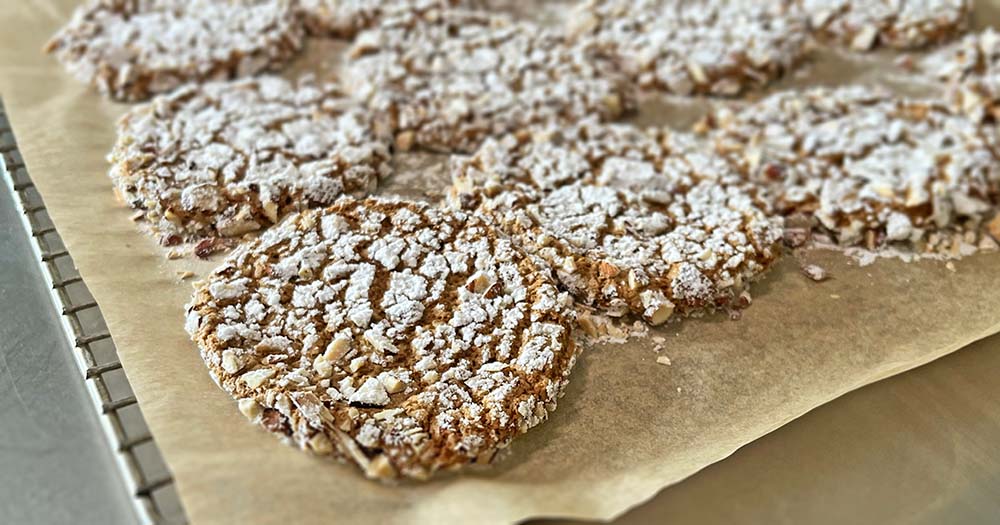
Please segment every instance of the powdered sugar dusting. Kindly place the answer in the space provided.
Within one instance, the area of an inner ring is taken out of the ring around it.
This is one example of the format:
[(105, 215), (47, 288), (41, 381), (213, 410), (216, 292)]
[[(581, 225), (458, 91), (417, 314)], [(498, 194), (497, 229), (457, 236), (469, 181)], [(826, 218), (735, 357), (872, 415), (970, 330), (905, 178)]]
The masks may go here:
[(429, 11), (422, 16), (403, 14), (385, 19), (379, 27), (359, 35), (350, 53), (346, 71), (356, 95), (365, 100), (374, 111), (386, 115), (397, 134), (397, 144), (403, 150), (416, 146), (445, 151), (474, 149), (486, 136), (519, 129), (535, 122), (570, 122), (592, 114), (611, 120), (635, 107), (634, 94), (607, 61), (599, 59), (587, 45), (569, 46), (561, 36), (528, 22), (515, 22), (509, 17), (485, 12), (453, 9)]
[(866, 51), (879, 46), (885, 46), (902, 49), (922, 47), (951, 39), (967, 27), (972, 7), (972, 0), (797, 0), (801, 7), (809, 15), (812, 29), (821, 39), (835, 41), (859, 51)]
[[(318, 454), (335, 454), (355, 461), (372, 477), (425, 477), (437, 470), (488, 459), (511, 439), (544, 419), (565, 385), (577, 353), (571, 334), (573, 318), (568, 299), (532, 261), (476, 217), (401, 201), (345, 198), (326, 210), (309, 211), (285, 221), (234, 253), (197, 293), (188, 310), (188, 327), (221, 386), (256, 409), (249, 414), (270, 430), (290, 437), (297, 445)], [(269, 304), (265, 315), (255, 314), (260, 303)]]
[(377, 135), (368, 112), (345, 97), (335, 84), (319, 84), (307, 78), (294, 85), (274, 76), (253, 79), (189, 86), (132, 110), (119, 122), (117, 143), (109, 158), (112, 163), (111, 176), (125, 202), (140, 211), (164, 245), (210, 237), (238, 237), (264, 228), (294, 210), (331, 203), (343, 193), (369, 192), (390, 171), (389, 139)]
[(590, 122), (558, 130), (547, 128), (487, 141), (473, 157), (455, 162), (451, 199), (456, 205), (492, 215), (530, 252), (539, 255), (554, 268), (560, 280), (581, 301), (617, 316), (630, 311), (657, 325), (676, 311), (688, 314), (728, 305), (778, 256), (775, 244), (781, 236), (780, 222), (767, 217), (755, 201), (752, 189), (740, 185), (738, 174), (720, 157), (707, 153), (691, 136)]
[(895, 242), (914, 246), (920, 251), (960, 255), (968, 244), (975, 246), (979, 240), (978, 227), (989, 214), (1000, 189), (1000, 171), (997, 167), (997, 146), (991, 134), (939, 102), (897, 98), (877, 89), (858, 86), (836, 89), (816, 88), (802, 92), (781, 92), (743, 109), (718, 108), (705, 122), (718, 150), (742, 164), (750, 179), (764, 186), (775, 209), (786, 215), (803, 214), (813, 217), (818, 228), (843, 246), (860, 245), (873, 249)]
[(397, 15), (401, 13), (414, 13), (421, 14), (431, 9), (464, 6), (474, 7), (478, 4), (477, 0), (299, 0), (299, 7), (307, 26), (312, 34), (332, 36), (342, 38), (352, 38), (359, 32), (377, 25), (383, 18)]
[(949, 91), (949, 97), (957, 109), (977, 121), (996, 122), (999, 114), (998, 105), (1000, 101), (1000, 32), (989, 28), (981, 32), (970, 35), (957, 42), (927, 56), (920, 60), (917, 67), (920, 71), (946, 83)]
[(749, 88), (758, 87), (780, 76), (795, 65), (805, 53), (808, 32), (806, 20), (791, 2), (783, 0), (747, 1), (715, 0), (677, 1), (671, 0), (586, 0), (575, 9), (570, 19), (568, 30), (579, 42), (590, 42), (614, 58), (644, 87), (654, 87), (681, 95), (698, 94), (734, 96)]
[(132, 101), (145, 99), (154, 94), (167, 92), (189, 81), (203, 81), (248, 76), (284, 65), (302, 48), (303, 31), (290, 2), (285, 0), (91, 0), (76, 10), (70, 22), (54, 36), (46, 47), (80, 80), (94, 85), (103, 93), (116, 99)]

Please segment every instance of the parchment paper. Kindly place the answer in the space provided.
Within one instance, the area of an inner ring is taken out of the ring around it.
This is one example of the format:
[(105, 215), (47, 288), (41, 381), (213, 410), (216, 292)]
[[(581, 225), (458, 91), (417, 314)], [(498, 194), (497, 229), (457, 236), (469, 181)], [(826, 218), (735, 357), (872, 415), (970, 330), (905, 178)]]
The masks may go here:
[[(386, 486), (364, 480), (353, 468), (312, 458), (284, 445), (244, 420), (231, 399), (211, 382), (194, 346), (183, 331), (183, 308), (192, 288), (176, 274), (187, 269), (206, 274), (215, 263), (165, 260), (162, 250), (127, 218), (131, 213), (114, 200), (104, 158), (114, 140), (114, 122), (125, 108), (105, 101), (64, 74), (54, 60), (39, 55), (44, 41), (70, 15), (72, 0), (4, 2), (0, 27), (0, 90), (30, 173), (94, 297), (98, 300), (146, 419), (172, 471), (192, 523), (421, 523), (460, 522), (507, 523), (544, 515), (608, 520), (779, 426), (844, 393), (943, 356), (1000, 329), (1000, 254), (978, 255), (956, 263), (954, 273), (938, 262), (908, 264), (886, 260), (861, 269), (836, 252), (811, 252), (805, 256), (827, 268), (834, 278), (819, 285), (800, 276), (795, 259), (788, 257), (754, 291), (754, 304), (737, 323), (724, 316), (685, 321), (660, 331), (671, 366), (658, 365), (649, 339), (587, 350), (558, 409), (550, 420), (515, 442), (504, 459), (492, 468), (421, 484)], [(839, 58), (811, 66), (790, 84), (825, 78), (841, 82), (870, 78), (888, 62), (870, 58), (857, 65)], [(398, 176), (385, 189), (415, 196), (442, 189), (446, 176), (439, 168), (422, 177)], [(638, 120), (684, 126), (696, 111), (654, 101)], [(293, 73), (335, 64), (335, 46), (313, 43)]]

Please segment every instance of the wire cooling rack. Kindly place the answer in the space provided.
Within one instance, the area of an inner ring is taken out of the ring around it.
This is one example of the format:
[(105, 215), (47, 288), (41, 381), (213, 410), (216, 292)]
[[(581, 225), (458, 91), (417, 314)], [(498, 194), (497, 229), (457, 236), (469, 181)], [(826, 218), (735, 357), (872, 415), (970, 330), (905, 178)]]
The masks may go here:
[(50, 219), (42, 199), (28, 175), (3, 107), (0, 101), (0, 159), (6, 166), (6, 182), (15, 195), (38, 262), (51, 286), (53, 305), (61, 314), (61, 323), (74, 346), (73, 353), (102, 426), (142, 520), (148, 523), (169, 525), (182, 524), (187, 522), (170, 473), (144, 419), (118, 358), (117, 352), (97, 303), (91, 295)]

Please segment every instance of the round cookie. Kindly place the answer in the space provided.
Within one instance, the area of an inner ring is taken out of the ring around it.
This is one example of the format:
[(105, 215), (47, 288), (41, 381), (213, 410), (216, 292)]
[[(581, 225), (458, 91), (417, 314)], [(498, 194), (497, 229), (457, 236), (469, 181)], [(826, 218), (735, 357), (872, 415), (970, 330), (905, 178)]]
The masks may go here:
[(559, 293), (549, 275), (482, 220), (459, 212), (399, 200), (342, 198), (331, 207), (295, 215), (239, 249), (198, 288), (188, 309), (186, 328), (198, 344), (214, 380), (237, 399), (242, 413), (304, 450), (355, 462), (369, 477), (390, 478), (398, 475), (422, 479), (439, 470), (453, 469), (472, 462), (487, 462), (513, 438), (543, 421), (555, 407), (579, 352), (571, 336), (570, 297)]
[(802, 92), (782, 92), (740, 109), (718, 108), (703, 122), (717, 150), (741, 165), (751, 180), (763, 186), (776, 211), (786, 215), (804, 214), (813, 218), (816, 226), (842, 245), (862, 245), (872, 249), (894, 242), (917, 244), (919, 249), (956, 255), (969, 250), (966, 230), (975, 227), (991, 209), (1000, 181), (995, 139), (983, 128), (937, 101), (903, 99), (867, 85), (842, 88), (815, 88)]
[(900, 49), (914, 49), (947, 41), (964, 32), (968, 25), (972, 7), (972, 0), (797, 0), (809, 18), (812, 30), (819, 39), (838, 43), (858, 51), (866, 51), (882, 46)]
[(91, 0), (76, 10), (70, 22), (49, 41), (45, 51), (55, 54), (68, 70), (81, 81), (96, 86), (100, 92), (117, 100), (136, 101), (171, 90), (184, 83), (248, 76), (284, 65), (301, 50), (304, 32), (290, 1), (285, 0)]
[(130, 111), (118, 123), (118, 139), (108, 159), (112, 164), (110, 174), (123, 201), (137, 209), (164, 246), (210, 238), (233, 238), (268, 227), (293, 210), (330, 204), (343, 193), (368, 193), (390, 170), (390, 138), (377, 132), (367, 111), (343, 95), (335, 84), (317, 84), (311, 77), (294, 84), (273, 76), (250, 79), (188, 86)]
[(735, 96), (749, 89), (760, 87), (781, 76), (795, 65), (807, 51), (808, 28), (805, 19), (789, 0), (770, 0), (751, 2), (740, 0), (586, 0), (574, 9), (567, 29), (577, 42), (590, 42), (616, 60), (642, 87), (655, 88), (679, 95), (706, 94), (720, 96)]
[(416, 146), (443, 151), (471, 151), (487, 136), (519, 129), (540, 122), (570, 122), (592, 115), (611, 120), (636, 107), (635, 97), (624, 78), (612, 71), (611, 64), (594, 56), (586, 46), (569, 46), (562, 37), (528, 22), (514, 22), (510, 17), (485, 12), (457, 10), (432, 10), (421, 16), (405, 14), (384, 20), (378, 28), (360, 34), (349, 54), (347, 73), (350, 81), (344, 83), (376, 113), (387, 116), (401, 150)]
[(377, 25), (383, 17), (406, 12), (423, 13), (429, 9), (447, 7), (456, 7), (465, 5), (474, 6), (476, 0), (300, 0), (299, 7), (306, 25), (310, 33), (348, 39), (352, 38), (359, 32)]
[(632, 127), (585, 122), (572, 127), (540, 129), (487, 141), (474, 156), (454, 162), (451, 202), (491, 217), (526, 250), (548, 262), (562, 283), (580, 301), (616, 316), (631, 312), (656, 325), (664, 322), (674, 314), (691, 315), (721, 307), (740, 306), (751, 282), (760, 277), (780, 254), (779, 242), (782, 232), (780, 221), (768, 218), (755, 201), (753, 189), (741, 184), (738, 174), (721, 158), (703, 149), (690, 136), (656, 131), (643, 132)]
[(961, 40), (923, 58), (915, 65), (919, 71), (946, 83), (949, 97), (957, 109), (979, 122), (987, 121), (994, 122), (1000, 120), (1000, 34), (991, 27), (981, 32), (968, 35)]

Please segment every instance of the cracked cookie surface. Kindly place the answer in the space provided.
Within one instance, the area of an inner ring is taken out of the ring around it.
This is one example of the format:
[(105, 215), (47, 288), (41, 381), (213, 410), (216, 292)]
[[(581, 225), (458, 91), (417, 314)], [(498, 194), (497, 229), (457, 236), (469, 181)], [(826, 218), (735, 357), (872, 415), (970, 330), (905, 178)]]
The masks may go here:
[(431, 9), (466, 6), (473, 7), (477, 4), (476, 0), (300, 0), (299, 7), (310, 33), (348, 39), (352, 38), (362, 31), (378, 25), (383, 18), (405, 13), (423, 13)]
[(781, 221), (765, 216), (750, 189), (724, 159), (710, 152), (689, 135), (586, 122), (571, 127), (543, 128), (487, 141), (473, 156), (454, 161), (450, 200), (457, 206), (492, 216), (527, 252), (537, 254), (552, 267), (560, 280), (580, 301), (616, 316), (631, 312), (654, 324), (663, 323), (675, 313), (686, 315), (724, 307), (738, 306), (749, 284), (763, 274), (780, 253)]
[[(865, 86), (842, 88), (815, 88), (800, 92), (781, 92), (742, 108), (719, 107), (702, 123), (718, 151), (734, 160), (751, 180), (767, 189), (768, 201), (783, 215), (803, 214), (812, 217), (817, 228), (831, 235), (840, 245), (862, 245), (872, 249), (894, 242), (909, 243), (930, 251), (967, 252), (965, 230), (978, 224), (990, 211), (1000, 183), (995, 140), (988, 131), (937, 101), (899, 98), (879, 89)], [(960, 236), (943, 235), (956, 229)]]
[(100, 92), (117, 100), (135, 101), (166, 92), (186, 83), (248, 76), (284, 65), (301, 50), (304, 32), (290, 1), (246, 0), (92, 0), (75, 11), (71, 20), (47, 44), (46, 51), (54, 54), (75, 77), (96, 87)]
[(947, 96), (957, 109), (979, 122), (989, 121), (994, 123), (1000, 120), (1000, 33), (991, 28), (972, 34), (921, 59), (915, 66), (919, 71), (945, 83), (948, 91)]
[(805, 55), (808, 32), (806, 20), (789, 0), (746, 1), (742, 0), (586, 0), (573, 10), (567, 30), (576, 41), (590, 43), (617, 61), (642, 87), (655, 88), (679, 95), (705, 94), (720, 96), (733, 96), (768, 83), (790, 70)]
[(913, 49), (941, 43), (951, 39), (964, 32), (968, 25), (973, 0), (798, 0), (802, 10), (809, 16), (811, 28), (820, 40), (835, 42), (858, 51), (866, 51), (882, 46), (899, 49)]
[(304, 450), (353, 461), (371, 477), (427, 477), (436, 471), (488, 460), (512, 439), (544, 420), (565, 387), (578, 350), (571, 337), (572, 317), (569, 297), (559, 292), (548, 274), (480, 219), (460, 212), (408, 202), (375, 198), (360, 200), (344, 197), (327, 209), (309, 210), (292, 217), (236, 251), (197, 290), (188, 310), (187, 328), (199, 346), (214, 380), (235, 397), (245, 415)]
[(346, 85), (375, 112), (388, 117), (387, 126), (395, 130), (397, 146), (404, 150), (415, 146), (442, 151), (471, 151), (486, 137), (542, 122), (570, 122), (592, 115), (611, 120), (636, 107), (634, 92), (608, 61), (598, 59), (587, 46), (570, 46), (561, 35), (527, 22), (516, 21), (506, 16), (479, 11), (453, 9), (429, 11), (422, 16), (402, 15), (384, 20), (379, 27), (360, 34), (348, 54)]
[(307, 77), (295, 85), (277, 77), (259, 78), (188, 86), (130, 111), (119, 121), (117, 142), (108, 159), (112, 164), (110, 174), (123, 201), (137, 210), (164, 246), (213, 238), (234, 238), (268, 227), (292, 211), (329, 204), (342, 194), (366, 193), (375, 187), (380, 178), (390, 173), (390, 139), (377, 133), (368, 111), (346, 97), (335, 84), (320, 84)]

